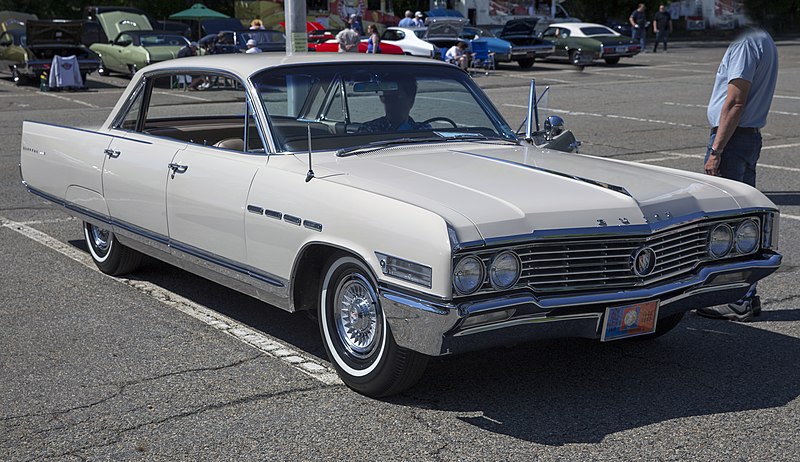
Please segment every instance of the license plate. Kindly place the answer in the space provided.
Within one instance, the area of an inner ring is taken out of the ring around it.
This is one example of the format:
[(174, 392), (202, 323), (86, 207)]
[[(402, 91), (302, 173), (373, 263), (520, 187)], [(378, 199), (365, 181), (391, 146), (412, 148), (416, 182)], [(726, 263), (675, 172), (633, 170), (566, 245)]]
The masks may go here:
[(623, 53), (627, 52), (627, 47), (626, 47), (622, 46), (624, 47), (619, 47), (615, 50), (619, 53)]
[(608, 307), (605, 312), (605, 318), (601, 337), (601, 341), (608, 341), (648, 334), (655, 332), (656, 324), (658, 317), (659, 300), (645, 302), (622, 306), (612, 307)]

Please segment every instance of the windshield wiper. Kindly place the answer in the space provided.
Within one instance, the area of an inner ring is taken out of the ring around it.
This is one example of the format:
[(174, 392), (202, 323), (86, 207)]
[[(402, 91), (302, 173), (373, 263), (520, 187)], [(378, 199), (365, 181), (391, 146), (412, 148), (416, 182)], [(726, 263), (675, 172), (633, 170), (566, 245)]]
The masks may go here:
[(462, 132), (458, 133), (438, 132), (433, 132), (439, 137), (408, 137), (377, 141), (366, 144), (338, 150), (336, 154), (339, 157), (345, 157), (354, 154), (368, 152), (396, 145), (420, 143), (433, 142), (462, 141), (503, 141), (515, 144), (520, 144), (515, 140), (511, 140), (500, 137), (489, 137), (480, 133), (474, 133)]
[(368, 152), (396, 145), (430, 142), (439, 142), (444, 140), (439, 137), (405, 137), (386, 140), (376, 141), (366, 144), (338, 150), (336, 154), (339, 157), (344, 157), (358, 153)]

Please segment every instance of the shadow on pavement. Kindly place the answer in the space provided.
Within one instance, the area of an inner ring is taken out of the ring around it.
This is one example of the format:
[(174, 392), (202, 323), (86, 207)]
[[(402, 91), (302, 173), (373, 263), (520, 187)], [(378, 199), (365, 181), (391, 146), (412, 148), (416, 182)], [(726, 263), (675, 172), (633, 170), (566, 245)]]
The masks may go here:
[[(414, 387), (401, 395), (386, 400), (389, 404), (456, 413), (459, 420), (484, 430), (540, 444), (556, 446), (577, 443), (596, 443), (615, 433), (681, 418), (784, 406), (800, 396), (800, 370), (795, 366), (800, 358), (800, 339), (760, 329), (757, 325), (711, 320), (688, 314), (674, 332), (652, 341), (620, 341), (605, 343), (583, 339), (562, 339), (536, 342), (449, 357), (432, 358), (423, 379)], [(132, 278), (150, 282), (194, 301), (326, 361), (316, 322), (304, 313), (291, 314), (162, 262), (150, 260)], [(758, 321), (800, 321), (800, 309), (776, 311), (764, 310)], [(75, 240), (70, 245), (86, 250), (84, 242)]]

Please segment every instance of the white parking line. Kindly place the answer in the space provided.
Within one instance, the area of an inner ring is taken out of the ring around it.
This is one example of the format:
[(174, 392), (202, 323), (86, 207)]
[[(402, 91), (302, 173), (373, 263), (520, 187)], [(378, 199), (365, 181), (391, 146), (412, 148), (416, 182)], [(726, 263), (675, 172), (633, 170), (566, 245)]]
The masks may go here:
[[(709, 106), (705, 105), (693, 104), (670, 102), (666, 101), (662, 104), (673, 106), (682, 107), (701, 108), (705, 109)], [(770, 114), (788, 115), (795, 116), (800, 116), (800, 113), (772, 110), (769, 111)]]
[(775, 95), (774, 95), (773, 98), (786, 99), (800, 100), (800, 97), (796, 96)]
[[(342, 383), (335, 371), (328, 366), (297, 351), (288, 345), (272, 337), (166, 289), (145, 281), (114, 277), (113, 279), (132, 287), (168, 306), (194, 318), (245, 343), (271, 357), (278, 359), (290, 367), (327, 385), (338, 385)], [(38, 222), (19, 223), (0, 217), (0, 226), (5, 227), (60, 253), (92, 270), (100, 273), (88, 254), (29, 226)]]
[(789, 215), (781, 213), (780, 217), (782, 218), (786, 218), (800, 221), (800, 216)]
[[(665, 160), (673, 160), (679, 158), (687, 158), (704, 159), (705, 155), (695, 154), (688, 154), (675, 152), (659, 151), (655, 153), (672, 157), (664, 157), (649, 159), (638, 160), (637, 162), (655, 162)], [(800, 168), (798, 168), (768, 164), (758, 163), (758, 168), (766, 168), (800, 173)]]
[[(585, 116), (603, 118), (619, 119), (665, 125), (692, 128), (700, 128), (700, 126), (675, 122), (660, 120), (656, 119), (640, 118), (628, 116), (612, 114), (604, 114), (565, 110), (552, 108), (547, 108), (548, 111), (570, 115), (579, 116)], [(527, 109), (527, 105), (522, 105), (506, 103), (502, 106), (521, 108)]]
[(207, 101), (205, 102), (211, 101), (210, 99), (199, 97), (177, 93), (158, 91), (154, 91), (153, 93), (169, 96), (179, 97), (189, 99), (201, 101)]

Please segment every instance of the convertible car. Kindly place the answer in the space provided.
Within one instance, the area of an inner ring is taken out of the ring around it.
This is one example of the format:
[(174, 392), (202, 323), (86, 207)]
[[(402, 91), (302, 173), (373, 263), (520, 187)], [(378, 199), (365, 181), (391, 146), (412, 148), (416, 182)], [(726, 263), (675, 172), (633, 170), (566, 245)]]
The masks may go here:
[[(349, 388), (377, 398), (411, 387), (425, 371), (428, 357), (545, 338), (574, 337), (611, 341), (637, 336), (652, 338), (672, 330), (689, 309), (737, 301), (753, 283), (775, 271), (782, 261), (777, 248), (779, 212), (763, 194), (744, 184), (712, 176), (548, 149), (570, 134), (557, 117), (547, 117), (544, 130), (537, 127), (536, 93), (531, 85), (525, 135), (517, 134), (468, 74), (454, 66), (434, 60), (410, 57), (325, 54), (282, 56), (234, 54), (194, 57), (154, 64), (138, 71), (100, 128), (74, 128), (30, 121), (23, 122), (20, 171), (26, 189), (80, 217), (88, 250), (99, 269), (112, 276), (133, 272), (146, 253), (289, 311), (313, 311), (329, 359)], [(189, 102), (169, 82), (187, 73), (235, 83), (214, 88)]]
[(553, 43), (555, 47), (555, 51), (549, 58), (567, 58), (572, 64), (579, 65), (589, 64), (596, 60), (602, 59), (608, 64), (617, 64), (621, 57), (632, 57), (642, 51), (638, 41), (622, 35), (603, 25), (590, 23), (553, 23), (542, 34), (542, 38)]

